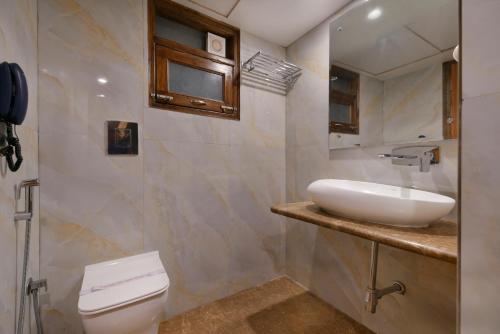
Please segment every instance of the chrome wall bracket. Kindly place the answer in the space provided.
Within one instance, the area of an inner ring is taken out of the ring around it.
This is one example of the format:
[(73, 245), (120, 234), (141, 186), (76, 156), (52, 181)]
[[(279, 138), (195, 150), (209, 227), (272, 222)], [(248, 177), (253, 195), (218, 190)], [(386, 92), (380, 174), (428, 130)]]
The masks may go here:
[(34, 280), (31, 277), (28, 281), (27, 289), (26, 294), (28, 295), (36, 293), (43, 288), (46, 292), (47, 290), (47, 281), (46, 279)]
[(371, 313), (375, 313), (378, 304), (378, 300), (385, 296), (389, 294), (396, 293), (404, 295), (406, 291), (406, 287), (402, 282), (398, 281), (394, 281), (392, 285), (381, 289), (377, 289), (376, 284), (377, 277), (378, 259), (378, 253), (379, 243), (375, 241), (371, 241), (371, 253), (370, 276), (370, 280), (367, 289), (365, 301), (367, 310)]
[[(20, 183), (16, 186), (15, 191), (16, 207), (16, 211), (14, 215), (14, 222), (21, 221), (28, 221), (32, 219), (33, 213), (33, 187), (39, 186), (39, 179), (28, 179), (30, 180), (25, 180)], [(21, 191), (23, 188), (25, 191), (25, 197), (24, 202), (25, 206), (24, 211), (17, 211), (17, 202), (21, 197)]]

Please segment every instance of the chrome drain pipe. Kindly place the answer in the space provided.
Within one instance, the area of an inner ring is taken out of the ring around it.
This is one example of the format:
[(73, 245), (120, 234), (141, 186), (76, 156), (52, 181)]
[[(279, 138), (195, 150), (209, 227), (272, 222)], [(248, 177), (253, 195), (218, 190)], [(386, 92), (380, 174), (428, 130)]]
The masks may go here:
[(375, 241), (371, 241), (371, 252), (370, 275), (370, 279), (369, 284), (367, 288), (366, 296), (365, 300), (367, 309), (371, 313), (375, 313), (378, 304), (378, 300), (384, 296), (389, 294), (396, 293), (404, 295), (406, 288), (402, 282), (398, 281), (394, 281), (392, 285), (388, 287), (380, 289), (377, 289), (376, 286), (378, 263), (378, 255), (379, 243)]

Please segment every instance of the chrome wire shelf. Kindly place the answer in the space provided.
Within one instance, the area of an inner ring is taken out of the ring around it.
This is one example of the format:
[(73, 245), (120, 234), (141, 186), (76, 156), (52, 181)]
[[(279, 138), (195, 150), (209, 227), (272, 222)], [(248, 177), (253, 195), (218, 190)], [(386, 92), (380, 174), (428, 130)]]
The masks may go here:
[(247, 85), (257, 88), (261, 88), (273, 92), (280, 94), (285, 95), (291, 90), (301, 73), (301, 68), (295, 65), (258, 51), (258, 52), (242, 64), (243, 71), (242, 72), (242, 82)]

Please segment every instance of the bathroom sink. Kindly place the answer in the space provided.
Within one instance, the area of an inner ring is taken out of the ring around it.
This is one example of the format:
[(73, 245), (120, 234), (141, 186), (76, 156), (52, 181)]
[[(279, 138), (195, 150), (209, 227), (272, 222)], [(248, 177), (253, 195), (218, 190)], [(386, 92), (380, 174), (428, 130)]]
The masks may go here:
[(402, 227), (427, 227), (430, 223), (448, 215), (455, 205), (455, 200), (449, 197), (430, 192), (400, 187), (367, 182), (332, 179), (316, 180), (308, 186), (307, 190), (313, 202), (324, 210), (332, 214), (363, 221)]

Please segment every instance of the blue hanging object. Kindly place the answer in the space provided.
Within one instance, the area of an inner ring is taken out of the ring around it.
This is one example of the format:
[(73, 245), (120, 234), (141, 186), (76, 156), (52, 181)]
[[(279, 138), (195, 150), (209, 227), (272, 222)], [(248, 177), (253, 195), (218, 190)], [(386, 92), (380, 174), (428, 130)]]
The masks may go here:
[[(13, 126), (22, 124), (26, 116), (28, 104), (28, 90), (26, 78), (21, 68), (18, 64), (4, 62), (0, 64), (0, 122), (4, 122), (6, 131), (3, 140), (8, 144), (0, 149), (0, 156), (6, 156), (8, 166), (11, 171), (16, 171), (20, 168), (22, 161), (21, 147)], [(12, 158), (15, 154), (16, 161)]]

